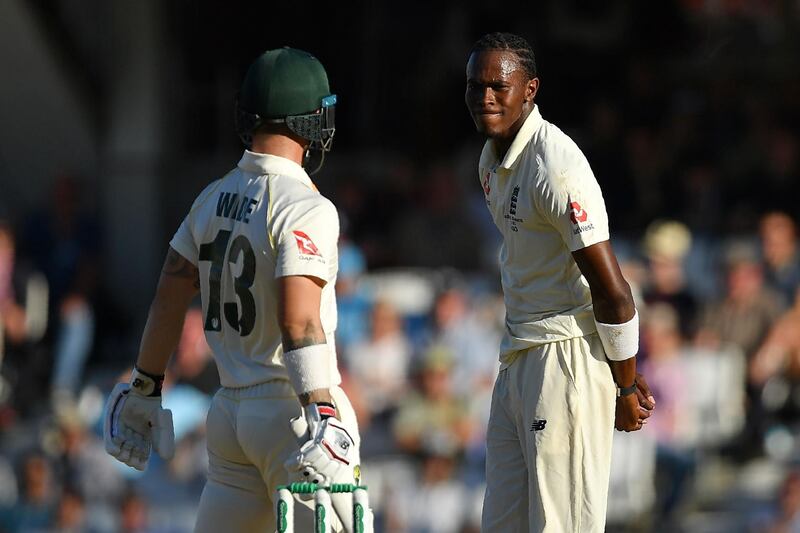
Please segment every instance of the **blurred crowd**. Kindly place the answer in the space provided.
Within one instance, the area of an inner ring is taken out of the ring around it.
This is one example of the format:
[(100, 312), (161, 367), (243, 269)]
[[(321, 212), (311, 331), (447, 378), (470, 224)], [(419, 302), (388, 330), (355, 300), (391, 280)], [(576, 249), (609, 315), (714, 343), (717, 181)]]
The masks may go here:
[[(565, 129), (585, 151), (603, 189), (610, 216), (613, 243), (635, 295), (642, 320), (640, 365), (657, 399), (657, 411), (641, 433), (616, 434), (609, 500), (609, 531), (800, 532), (800, 255), (796, 201), (800, 188), (800, 79), (787, 51), (796, 51), (800, 16), (790, 2), (684, 2), (663, 16), (675, 31), (664, 38), (693, 54), (687, 60), (670, 48), (635, 46), (652, 27), (635, 28), (636, 3), (614, 2), (595, 10), (589, 26), (572, 2), (554, 3), (545, 20), (558, 23), (534, 44), (542, 44), (542, 115)], [(496, 264), (500, 237), (492, 225), (474, 172), (480, 145), (472, 142), (425, 162), (383, 154), (379, 165), (350, 165), (345, 175), (335, 161), (361, 159), (335, 152), (319, 183), (340, 209), (343, 233), (340, 243), (337, 348), (346, 390), (357, 412), (363, 439), (363, 471), (377, 519), (377, 531), (436, 533), (477, 531), (483, 490), (485, 428), (505, 315)], [(0, 532), (190, 532), (205, 473), (205, 413), (219, 380), (204, 337), (200, 309), (191, 309), (164, 388), (165, 407), (173, 409), (178, 448), (169, 464), (154, 457), (144, 475), (117, 463), (104, 452), (100, 431), (105, 397), (135, 359), (142, 316), (127, 317), (118, 294), (109, 294), (103, 268), (105, 239), (96, 206), (88, 205), (79, 179), (61, 175), (38, 208), (5, 207), (0, 216)], [(546, 91), (554, 79), (581, 81), (561, 95)], [(546, 54), (556, 46), (576, 53), (563, 63)], [(430, 124), (433, 132), (452, 124), (443, 118)], [(614, 77), (613, 91), (595, 81)], [(738, 61), (715, 61), (721, 55)]]
[[(762, 215), (755, 234), (709, 240), (697, 239), (687, 224), (676, 220), (654, 220), (638, 241), (622, 239), (617, 243), (626, 276), (633, 288), (642, 317), (640, 366), (657, 398), (657, 412), (642, 433), (616, 436), (609, 505), (609, 525), (620, 530), (680, 531), (686, 515), (702, 505), (725, 505), (727, 491), (716, 492), (717, 502), (701, 488), (715, 478), (709, 467), (741, 473), (749, 465), (766, 462), (770, 489), (743, 508), (730, 509), (742, 531), (791, 531), (800, 519), (797, 474), (789, 472), (800, 451), (800, 257), (797, 222), (787, 212), (769, 211)], [(164, 388), (165, 406), (173, 410), (179, 451), (169, 464), (154, 457), (144, 475), (129, 469), (105, 455), (100, 434), (104, 398), (115, 382), (125, 378), (134, 357), (137, 332), (127, 332), (128, 340), (117, 339), (121, 330), (99, 315), (112, 312), (97, 290), (97, 238), (92, 223), (68, 202), (78, 184), (67, 178), (57, 181), (51, 219), (33, 214), (29, 225), (15, 231), (7, 221), (0, 224), (0, 303), (3, 337), (0, 427), (0, 531), (98, 531), (153, 532), (190, 530), (205, 471), (205, 413), (219, 381), (203, 331), (200, 308), (190, 309)], [(505, 310), (493, 275), (422, 267), (370, 270), (363, 250), (345, 234), (340, 243), (337, 347), (345, 388), (356, 409), (363, 438), (363, 468), (381, 531), (437, 532), (478, 531), (483, 488), (485, 430)], [(36, 247), (40, 257), (22, 247), (29, 230), (48, 246)], [(781, 492), (772, 504), (769, 491)]]

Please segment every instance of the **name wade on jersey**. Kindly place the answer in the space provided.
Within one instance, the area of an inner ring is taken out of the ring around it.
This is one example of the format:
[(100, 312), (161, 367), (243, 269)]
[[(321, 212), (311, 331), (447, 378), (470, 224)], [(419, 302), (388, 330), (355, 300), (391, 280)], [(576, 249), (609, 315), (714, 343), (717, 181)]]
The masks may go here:
[(524, 222), (524, 219), (513, 216), (517, 214), (517, 207), (518, 195), (520, 190), (520, 186), (515, 186), (512, 192), (509, 209), (508, 213), (504, 215), (504, 218), (510, 221), (510, 229), (514, 232), (518, 232), (519, 230), (517, 223), (521, 223)]
[(249, 198), (243, 195), (240, 200), (237, 193), (221, 192), (219, 195), (216, 212), (217, 216), (228, 218), (238, 221), (242, 221), (249, 223), (248, 215), (252, 213), (254, 208), (258, 204), (258, 200)]

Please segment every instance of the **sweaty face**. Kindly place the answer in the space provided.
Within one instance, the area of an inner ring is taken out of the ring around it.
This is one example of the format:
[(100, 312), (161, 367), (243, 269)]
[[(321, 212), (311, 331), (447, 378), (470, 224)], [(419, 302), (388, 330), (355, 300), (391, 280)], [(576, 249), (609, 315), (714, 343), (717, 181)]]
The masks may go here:
[(529, 80), (514, 51), (489, 50), (472, 53), (467, 65), (467, 82), (465, 100), (467, 106), (478, 131), (490, 138), (500, 140), (513, 138), (527, 115), (523, 112), (531, 108), (538, 84), (538, 79)]

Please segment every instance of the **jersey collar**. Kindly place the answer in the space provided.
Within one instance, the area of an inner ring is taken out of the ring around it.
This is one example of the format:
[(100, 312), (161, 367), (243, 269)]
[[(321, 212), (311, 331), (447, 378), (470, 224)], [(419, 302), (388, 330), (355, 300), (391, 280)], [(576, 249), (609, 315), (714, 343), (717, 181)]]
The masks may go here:
[[(535, 104), (533, 109), (530, 113), (517, 133), (502, 162), (500, 162), (499, 167), (507, 170), (512, 168), (521, 154), (524, 150), (535, 133), (543, 122), (538, 106)], [(481, 159), (489, 163), (490, 157), (493, 163), (487, 164), (482, 164), (482, 166), (491, 167), (496, 165), (496, 155), (493, 142), (490, 138), (484, 146)]]
[(291, 160), (286, 158), (270, 154), (257, 153), (246, 150), (238, 164), (238, 167), (245, 171), (256, 173), (260, 175), (271, 174), (288, 176), (299, 180), (310, 188), (314, 188), (313, 182), (305, 171), (302, 166)]

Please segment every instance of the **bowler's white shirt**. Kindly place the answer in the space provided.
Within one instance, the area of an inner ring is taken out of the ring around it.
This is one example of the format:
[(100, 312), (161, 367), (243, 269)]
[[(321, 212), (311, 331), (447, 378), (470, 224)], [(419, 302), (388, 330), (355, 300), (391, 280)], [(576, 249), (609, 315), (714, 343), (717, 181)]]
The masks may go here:
[(226, 387), (242, 387), (277, 379), (288, 379), (282, 358), (282, 339), (277, 317), (277, 278), (294, 275), (314, 276), (326, 282), (322, 290), (320, 317), (330, 348), (330, 365), (334, 384), (340, 383), (334, 344), (337, 316), (334, 288), (338, 265), (339, 220), (335, 206), (319, 193), (302, 167), (289, 159), (246, 151), (237, 166), (223, 178), (211, 183), (198, 197), (169, 245), (199, 269), (205, 333), (220, 372), (221, 384)]
[(506, 309), (506, 331), (501, 346), (500, 360), (507, 364), (516, 352), (545, 343), (586, 335), (595, 331), (589, 287), (572, 257), (571, 252), (609, 239), (608, 219), (600, 187), (584, 155), (574, 142), (558, 128), (542, 118), (538, 106), (534, 106), (502, 160), (498, 158), (491, 139), (484, 145), (479, 164), (479, 177), (488, 208), (503, 237), (501, 253), (501, 276)]

